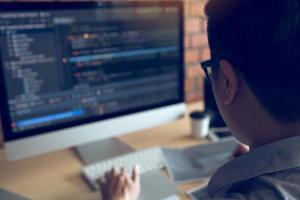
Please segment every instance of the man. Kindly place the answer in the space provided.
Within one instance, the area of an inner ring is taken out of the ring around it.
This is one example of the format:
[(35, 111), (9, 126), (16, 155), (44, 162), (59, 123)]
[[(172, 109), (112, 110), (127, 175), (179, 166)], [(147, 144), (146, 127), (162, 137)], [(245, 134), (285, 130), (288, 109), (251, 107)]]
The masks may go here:
[[(300, 0), (210, 0), (206, 7), (206, 13), (208, 17), (208, 36), (212, 59), (201, 64), (210, 79), (218, 107), (226, 123), (235, 137), (242, 143), (246, 144), (250, 147), (250, 151), (241, 156), (230, 161), (217, 170), (211, 179), (208, 185), (205, 199), (228, 200), (280, 199), (285, 200), (300, 199), (300, 60)], [(106, 178), (109, 182), (101, 183), (108, 193), (105, 198), (112, 200), (136, 200), (139, 191), (138, 170), (134, 169), (133, 177), (129, 177), (125, 171), (118, 172), (114, 170), (108, 173)]]

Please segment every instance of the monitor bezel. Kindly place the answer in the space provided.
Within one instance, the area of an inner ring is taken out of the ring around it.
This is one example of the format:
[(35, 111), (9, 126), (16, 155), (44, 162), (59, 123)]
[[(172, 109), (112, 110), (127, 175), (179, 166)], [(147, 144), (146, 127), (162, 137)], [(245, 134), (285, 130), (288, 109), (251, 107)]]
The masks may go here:
[(178, 99), (154, 105), (146, 106), (121, 112), (109, 114), (102, 116), (91, 117), (86, 119), (49, 126), (20, 132), (13, 132), (11, 126), (11, 120), (9, 114), (6, 89), (5, 84), (2, 61), (0, 55), (0, 97), (0, 113), (4, 138), (4, 142), (9, 142), (49, 133), (57, 131), (84, 125), (91, 123), (100, 122), (108, 119), (115, 118), (138, 113), (154, 109), (177, 104), (179, 103), (183, 103), (185, 99), (184, 88), (184, 14), (183, 3), (181, 0), (163, 1), (135, 1), (117, 2), (113, 1), (99, 2), (27, 2), (0, 2), (0, 11), (12, 11), (47, 10), (82, 9), (93, 9), (106, 7), (123, 6), (168, 6), (170, 5), (178, 7), (179, 15), (179, 31), (180, 35), (179, 40), (180, 40), (179, 51), (179, 63), (180, 67), (179, 71), (180, 79), (179, 93), (180, 97)]

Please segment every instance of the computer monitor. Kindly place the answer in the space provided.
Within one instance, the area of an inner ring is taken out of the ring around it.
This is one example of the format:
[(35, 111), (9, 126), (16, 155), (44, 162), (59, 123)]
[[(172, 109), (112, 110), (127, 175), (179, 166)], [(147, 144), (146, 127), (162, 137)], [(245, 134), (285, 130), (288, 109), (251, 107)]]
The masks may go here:
[(161, 1), (145, 2), (141, 1), (111, 2), (46, 2), (0, 3), (0, 46), (1, 56), (0, 83), (1, 91), (0, 106), (6, 153), (8, 157), (13, 160), (113, 137), (166, 123), (181, 117), (185, 110), (183, 84), (184, 80), (183, 37), (183, 12), (182, 1), (178, 0), (170, 1)]

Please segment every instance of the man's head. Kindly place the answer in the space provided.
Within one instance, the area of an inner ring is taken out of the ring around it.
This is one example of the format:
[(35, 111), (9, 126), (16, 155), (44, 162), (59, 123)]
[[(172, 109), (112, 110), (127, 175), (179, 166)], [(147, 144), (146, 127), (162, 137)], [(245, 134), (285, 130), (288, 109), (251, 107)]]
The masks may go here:
[[(294, 123), (300, 121), (300, 0), (210, 0), (206, 7), (206, 13), (208, 17), (208, 36), (212, 59), (219, 61), (219, 66), (214, 68), (213, 73), (213, 87), (218, 105), (225, 120), (233, 132), (241, 130), (244, 123), (238, 120), (248, 119), (246, 115), (252, 116), (264, 114), (264, 115), (279, 123), (288, 124)], [(242, 141), (245, 136), (240, 136)]]

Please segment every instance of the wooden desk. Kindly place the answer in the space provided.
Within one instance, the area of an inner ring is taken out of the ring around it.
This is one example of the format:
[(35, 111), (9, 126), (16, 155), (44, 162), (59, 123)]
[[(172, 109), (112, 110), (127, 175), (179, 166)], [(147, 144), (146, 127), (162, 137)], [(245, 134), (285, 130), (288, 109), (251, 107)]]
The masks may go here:
[[(80, 175), (82, 164), (73, 150), (69, 149), (15, 162), (9, 162), (5, 159), (3, 150), (0, 151), (0, 187), (5, 188), (9, 190), (36, 200), (100, 200), (100, 194), (96, 192), (92, 192)], [(158, 127), (120, 137), (120, 139), (137, 149), (141, 149), (154, 146), (175, 147), (183, 147), (206, 142), (193, 139), (190, 135), (189, 120), (187, 116), (183, 119)], [(201, 182), (196, 182), (194, 183), (186, 184), (179, 187), (181, 199), (185, 200), (189, 199), (185, 194), (186, 190), (197, 186), (201, 184)], [(203, 104), (198, 104), (193, 104), (188, 106), (188, 110), (201, 109)]]

